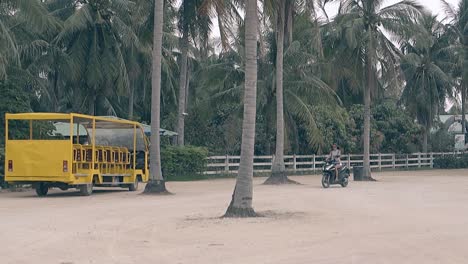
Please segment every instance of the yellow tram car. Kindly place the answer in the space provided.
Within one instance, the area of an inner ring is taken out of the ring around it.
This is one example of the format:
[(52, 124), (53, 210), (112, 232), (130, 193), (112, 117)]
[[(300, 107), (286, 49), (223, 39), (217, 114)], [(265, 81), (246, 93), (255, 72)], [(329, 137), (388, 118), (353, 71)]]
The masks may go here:
[(20, 113), (20, 114), (5, 114), (5, 181), (11, 183), (32, 184), (38, 196), (45, 196), (50, 188), (58, 188), (65, 190), (72, 188), (78, 189), (82, 195), (87, 196), (91, 195), (94, 187), (120, 187), (127, 188), (131, 191), (137, 191), (139, 182), (147, 182), (149, 177), (148, 159), (149, 149), (149, 142), (140, 123), (126, 120), (92, 116), (72, 113)]

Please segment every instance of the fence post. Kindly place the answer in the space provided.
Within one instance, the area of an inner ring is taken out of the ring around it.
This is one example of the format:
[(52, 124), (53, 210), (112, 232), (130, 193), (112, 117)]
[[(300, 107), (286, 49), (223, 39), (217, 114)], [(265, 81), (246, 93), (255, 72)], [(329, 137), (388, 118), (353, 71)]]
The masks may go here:
[(421, 153), (418, 153), (418, 168), (421, 168)]
[(396, 160), (394, 152), (392, 155), (392, 168), (395, 169), (396, 167)]
[(379, 151), (378, 157), (378, 161), (379, 171), (382, 171), (382, 163), (381, 154)]
[(405, 161), (406, 169), (408, 169), (409, 163), (409, 159), (408, 161), (409, 157), (409, 154), (406, 154), (406, 160)]
[(271, 160), (270, 171), (272, 171), (273, 165), (275, 158), (276, 158), (274, 154), (270, 157), (272, 157)]
[(227, 154), (225, 157), (225, 172), (228, 173), (229, 173), (229, 157)]
[(433, 168), (434, 168), (434, 157), (432, 151), (430, 154), (430, 167)]
[(294, 154), (293, 157), (293, 170), (295, 174), (297, 169), (296, 158), (296, 154)]
[(313, 172), (315, 175), (316, 167), (316, 156), (317, 155), (313, 154), (312, 161), (312, 166)]

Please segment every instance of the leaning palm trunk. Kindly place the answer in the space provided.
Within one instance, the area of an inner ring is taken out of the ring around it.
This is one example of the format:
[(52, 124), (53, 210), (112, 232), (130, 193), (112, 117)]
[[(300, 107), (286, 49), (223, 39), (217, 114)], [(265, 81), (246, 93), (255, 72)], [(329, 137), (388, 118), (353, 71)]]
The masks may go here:
[(242, 132), (241, 155), (238, 175), (231, 202), (225, 214), (225, 217), (250, 217), (257, 216), (252, 206), (253, 188), (253, 163), (255, 136), (256, 108), (257, 76), (257, 25), (258, 21), (257, 14), (257, 5), (256, 0), (247, 0), (246, 8), (245, 27), (245, 54), (246, 54), (244, 103), (243, 126)]
[(276, 111), (276, 149), (272, 167), (272, 174), (265, 182), (265, 184), (284, 184), (292, 182), (288, 179), (285, 166), (284, 157), (284, 110), (283, 103), (284, 105), (283, 94), (283, 52), (284, 48), (285, 6), (285, 0), (282, 0), (279, 8), (277, 17), (278, 21), (277, 26), (277, 43), (276, 66), (276, 100), (277, 104)]
[(177, 129), (178, 134), (177, 139), (177, 145), (182, 146), (184, 145), (184, 130), (186, 102), (186, 93), (187, 73), (188, 39), (188, 29), (184, 31), (183, 36), (181, 42), (181, 60), (180, 67), (179, 90), (178, 110)]
[(152, 98), (151, 111), (151, 137), (150, 160), (150, 179), (144, 190), (144, 194), (153, 194), (166, 193), (167, 191), (165, 186), (165, 182), (162, 175), (161, 167), (160, 136), (159, 132), (160, 128), (160, 107), (161, 85), (161, 64), (162, 42), (163, 10), (163, 0), (156, 0), (154, 10), (155, 13), (154, 20), (153, 51), (152, 56)]

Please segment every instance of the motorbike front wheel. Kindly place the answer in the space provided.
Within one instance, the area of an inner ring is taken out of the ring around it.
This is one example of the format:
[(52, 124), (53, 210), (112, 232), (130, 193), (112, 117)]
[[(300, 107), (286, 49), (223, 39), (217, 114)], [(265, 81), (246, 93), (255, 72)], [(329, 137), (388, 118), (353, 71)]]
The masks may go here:
[(322, 180), (322, 184), (323, 188), (329, 188), (330, 186), (330, 175), (325, 173), (324, 175), (323, 173)]

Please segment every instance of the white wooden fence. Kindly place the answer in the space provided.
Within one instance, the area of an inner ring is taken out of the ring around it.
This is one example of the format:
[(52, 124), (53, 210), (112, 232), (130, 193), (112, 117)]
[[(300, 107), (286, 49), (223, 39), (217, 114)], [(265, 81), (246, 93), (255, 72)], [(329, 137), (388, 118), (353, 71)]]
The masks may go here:
[[(389, 169), (427, 168), (433, 168), (435, 158), (443, 156), (448, 156), (461, 155), (461, 152), (451, 152), (449, 153), (424, 153), (402, 154), (371, 154), (370, 158), (371, 168), (376, 170)], [(313, 173), (320, 171), (326, 159), (327, 155), (285, 155), (285, 163), (287, 171), (295, 173)], [(208, 158), (207, 168), (204, 174), (237, 174), (240, 160), (240, 156), (227, 156), (213, 156)], [(275, 156), (254, 156), (254, 173), (260, 173), (271, 172), (272, 162)], [(363, 166), (363, 155), (352, 155), (341, 155), (341, 162), (345, 164), (351, 169), (355, 166)]]

